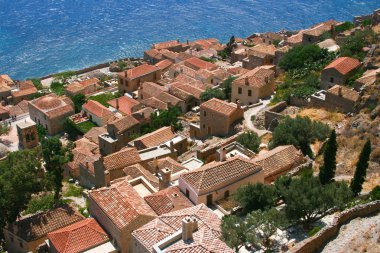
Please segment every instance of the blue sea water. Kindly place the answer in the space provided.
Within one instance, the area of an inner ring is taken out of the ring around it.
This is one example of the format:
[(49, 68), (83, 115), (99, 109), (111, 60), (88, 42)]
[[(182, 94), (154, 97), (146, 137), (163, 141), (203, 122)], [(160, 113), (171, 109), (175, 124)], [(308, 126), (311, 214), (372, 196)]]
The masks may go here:
[(172, 39), (189, 40), (206, 37), (214, 37), (226, 42), (231, 35), (245, 37), (255, 32), (276, 31), (283, 29), (299, 29), (327, 19), (346, 20), (351, 21), (353, 16), (368, 13), (380, 7), (380, 0), (189, 0), (61, 0), (0, 0), (0, 73), (8, 73), (12, 78), (19, 79), (44, 75), (71, 69), (77, 69), (124, 57), (139, 56), (153, 43)]

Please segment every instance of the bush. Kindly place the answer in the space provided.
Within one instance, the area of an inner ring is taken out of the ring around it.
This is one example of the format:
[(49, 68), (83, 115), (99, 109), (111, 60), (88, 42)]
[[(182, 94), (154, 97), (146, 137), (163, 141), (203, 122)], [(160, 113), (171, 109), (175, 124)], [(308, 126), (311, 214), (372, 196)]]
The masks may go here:
[(213, 98), (218, 98), (216, 99), (224, 100), (226, 98), (225, 95), (224, 91), (220, 89), (215, 89), (209, 88), (205, 90), (207, 91), (202, 92), (200, 96), (200, 99), (203, 101), (207, 101)]
[(261, 140), (257, 134), (255, 132), (251, 131), (245, 131), (245, 132), (238, 136), (236, 140), (236, 141), (242, 145), (246, 148), (251, 150), (256, 153), (258, 153)]
[[(45, 194), (41, 196), (36, 197), (30, 200), (27, 206), (27, 208), (24, 212), (24, 214), (33, 214), (40, 211), (47, 211), (53, 209), (55, 206), (54, 194), (52, 194), (48, 193), (50, 194)], [(59, 204), (63, 204), (68, 202), (63, 200), (62, 200), (61, 199)]]
[(37, 89), (38, 90), (42, 90), (43, 88), (42, 84), (40, 79), (36, 78), (32, 78), (28, 80), (31, 80), (33, 84)]
[(367, 45), (372, 44), (375, 40), (376, 36), (375, 38), (374, 32), (370, 29), (366, 29), (362, 31), (356, 31), (354, 35), (347, 38), (341, 47), (341, 56), (351, 57), (359, 59), (361, 61), (363, 60), (366, 54), (362, 49)]
[(216, 59), (210, 58), (203, 56), (200, 57), (201, 60), (213, 63), (216, 62)]
[(68, 184), (67, 190), (63, 193), (63, 196), (66, 197), (82, 197), (83, 189), (83, 188), (72, 184)]
[(55, 80), (51, 83), (50, 87), (51, 91), (56, 94), (60, 96), (64, 94), (64, 84), (60, 81)]
[(89, 97), (89, 99), (94, 100), (107, 107), (109, 106), (107, 102), (118, 97), (120, 97), (120, 94), (118, 93), (112, 94), (114, 93), (103, 93), (98, 95)]
[(81, 111), (82, 107), (82, 105), (86, 102), (86, 98), (85, 95), (81, 94), (77, 94), (75, 95), (70, 97), (70, 98), (73, 102), (74, 104), (75, 112), (78, 113)]
[(47, 136), (48, 132), (47, 131), (42, 125), (38, 124), (37, 123), (36, 127), (38, 135), (40, 141)]
[(312, 237), (313, 236), (321, 230), (323, 228), (320, 226), (314, 226), (316, 227), (312, 227), (314, 228), (312, 229), (307, 233), (309, 237)]
[(245, 212), (251, 212), (255, 210), (263, 210), (268, 209), (274, 206), (276, 198), (275, 190), (272, 185), (266, 185), (259, 183), (253, 184), (244, 185), (238, 188), (235, 195), (234, 194), (234, 199), (238, 202)]
[(350, 22), (344, 22), (344, 23), (335, 27), (335, 31), (338, 33), (343, 32), (350, 29), (354, 28), (354, 24)]
[(371, 200), (380, 200), (380, 187), (378, 184), (375, 188), (374, 187), (370, 193), (370, 196)]

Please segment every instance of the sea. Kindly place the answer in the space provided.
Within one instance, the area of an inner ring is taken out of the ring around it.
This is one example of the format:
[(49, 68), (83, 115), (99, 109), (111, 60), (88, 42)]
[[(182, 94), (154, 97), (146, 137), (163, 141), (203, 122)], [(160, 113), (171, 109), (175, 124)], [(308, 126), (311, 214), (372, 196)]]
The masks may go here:
[(132, 57), (142, 57), (144, 51), (154, 43), (169, 40), (178, 39), (182, 41), (212, 37), (227, 42), (232, 34), (237, 37), (246, 37), (256, 32), (277, 31), (283, 29), (294, 30), (304, 28), (316, 23), (330, 19), (342, 21), (352, 21), (353, 16), (369, 13), (380, 7), (380, 0), (150, 0), (10, 0), (0, 0), (0, 73), (7, 73), (14, 79), (23, 79), (43, 76), (62, 71), (78, 69), (121, 58)]

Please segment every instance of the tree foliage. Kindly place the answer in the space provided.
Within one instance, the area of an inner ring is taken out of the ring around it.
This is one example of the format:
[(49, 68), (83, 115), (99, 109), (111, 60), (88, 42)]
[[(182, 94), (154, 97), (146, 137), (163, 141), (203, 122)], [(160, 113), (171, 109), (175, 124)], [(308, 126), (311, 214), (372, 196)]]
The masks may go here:
[(70, 142), (64, 147), (58, 137), (48, 138), (43, 139), (41, 143), (42, 145), (42, 154), (45, 164), (44, 166), (53, 185), (54, 193), (54, 198), (57, 203), (60, 198), (60, 193), (62, 189), (63, 171), (62, 166), (68, 162), (72, 161), (73, 157), (72, 150), (74, 144)]
[(351, 57), (359, 59), (361, 61), (363, 60), (366, 54), (363, 50), (363, 46), (364, 47), (374, 42), (376, 38), (372, 29), (368, 28), (369, 29), (364, 29), (363, 31), (359, 30), (355, 32), (355, 34), (347, 38), (341, 46), (341, 56)]
[(310, 145), (317, 140), (321, 141), (325, 139), (330, 131), (328, 126), (320, 122), (314, 121), (307, 117), (302, 117), (298, 116), (295, 118), (291, 118), (288, 116), (281, 120), (280, 122), (273, 132), (272, 140), (270, 143), (270, 147), (271, 149), (281, 145), (293, 145), (300, 149), (304, 155), (309, 155), (309, 157), (313, 157), (313, 154)]
[(305, 227), (309, 227), (310, 224), (324, 215), (329, 208), (336, 207), (342, 208), (348, 201), (351, 197), (351, 192), (348, 187), (344, 182), (334, 182), (325, 186), (320, 183), (319, 179), (313, 176), (311, 172), (309, 173), (304, 173), (301, 177), (292, 179), (288, 189), (284, 194), (285, 210), (287, 216), (289, 220), (298, 221), (304, 224)]
[(216, 89), (208, 88), (203, 92), (201, 93), (200, 98), (202, 101), (207, 101), (213, 98), (216, 98), (222, 100), (226, 99), (225, 94), (226, 93), (222, 90), (217, 88)]
[(337, 146), (336, 135), (335, 130), (332, 130), (329, 138), (326, 144), (326, 146), (323, 155), (324, 162), (322, 167), (320, 168), (319, 177), (320, 180), (322, 184), (326, 184), (332, 181), (335, 176), (336, 166), (336, 160)]
[(366, 171), (368, 167), (371, 150), (371, 143), (369, 139), (368, 140), (365, 144), (359, 156), (359, 159), (357, 163), (355, 172), (354, 177), (351, 183), (350, 187), (355, 196), (357, 195), (361, 192), (362, 188), (362, 184), (364, 183), (366, 176)]
[(237, 78), (235, 77), (231, 76), (229, 77), (223, 82), (221, 86), (224, 90), (225, 96), (226, 99), (230, 99), (231, 97), (232, 85), (233, 81)]
[(32, 194), (39, 192), (44, 188), (44, 179), (39, 177), (41, 170), (40, 151), (38, 148), (31, 150), (23, 150), (10, 153), (6, 159), (0, 162), (0, 232), (7, 223), (14, 222), (16, 219), (25, 208), (31, 198)]
[(245, 131), (245, 132), (238, 136), (236, 140), (236, 141), (242, 145), (246, 148), (251, 150), (256, 153), (258, 153), (261, 140), (257, 134), (255, 132), (251, 131)]
[(70, 97), (74, 104), (75, 112), (78, 113), (82, 110), (82, 105), (86, 102), (86, 98), (84, 94), (77, 94), (75, 95)]
[(235, 250), (235, 252), (239, 252), (239, 250), (243, 244), (244, 245), (247, 241), (247, 228), (246, 224), (243, 220), (238, 217), (233, 215), (228, 215), (230, 216), (224, 216), (222, 220), (221, 228), (222, 232), (222, 237), (226, 244)]
[(151, 123), (146, 125), (141, 126), (141, 132), (142, 134), (146, 134), (154, 131), (162, 127), (167, 126), (172, 126), (176, 132), (177, 131), (182, 130), (182, 126), (180, 122), (178, 117), (181, 115), (181, 110), (177, 107), (170, 107), (166, 110), (161, 110), (157, 113), (152, 113), (151, 118)]
[(246, 213), (256, 210), (264, 210), (273, 207), (277, 198), (275, 192), (275, 188), (271, 185), (265, 185), (261, 183), (257, 183), (255, 184), (250, 184), (244, 185), (238, 188), (234, 197), (235, 199), (243, 209)]

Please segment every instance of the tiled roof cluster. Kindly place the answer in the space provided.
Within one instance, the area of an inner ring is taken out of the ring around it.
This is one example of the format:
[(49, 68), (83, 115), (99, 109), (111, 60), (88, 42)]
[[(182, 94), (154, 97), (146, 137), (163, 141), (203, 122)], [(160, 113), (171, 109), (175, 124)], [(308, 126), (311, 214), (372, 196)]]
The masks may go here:
[(89, 99), (82, 107), (83, 109), (96, 116), (100, 118), (109, 117), (113, 115), (113, 114), (108, 108), (96, 101)]
[(196, 57), (192, 57), (184, 61), (185, 66), (192, 68), (193, 68), (196, 70), (203, 69), (210, 70), (214, 70), (218, 68), (216, 65), (210, 62), (205, 61), (200, 59)]
[(132, 116), (131, 115), (127, 115), (115, 120), (107, 124), (116, 128), (118, 132), (118, 134), (122, 133), (131, 128), (139, 124), (139, 121)]
[(134, 179), (141, 176), (145, 178), (154, 188), (158, 189), (159, 187), (159, 183), (158, 178), (153, 175), (152, 173), (147, 170), (140, 164), (136, 163), (123, 169), (123, 173), (124, 172), (126, 176), (130, 176), (133, 180)]
[(173, 41), (169, 41), (153, 44), (153, 47), (151, 48), (158, 49), (166, 49), (171, 48), (176, 46), (180, 46), (181, 44), (180, 42), (176, 40), (171, 40)]
[(17, 91), (13, 91), (12, 94), (13, 97), (21, 97), (31, 95), (37, 93), (38, 90), (37, 89), (34, 85), (32, 81), (28, 80), (27, 81), (23, 81), (19, 83), (19, 90)]
[(119, 73), (123, 78), (123, 76), (129, 79), (130, 80), (135, 79), (142, 76), (155, 72), (159, 70), (159, 68), (153, 65), (144, 64), (128, 70), (124, 72)]
[(202, 191), (206, 191), (218, 186), (222, 185), (226, 182), (231, 182), (231, 180), (238, 180), (243, 177), (260, 172), (262, 169), (262, 167), (256, 163), (247, 159), (245, 159), (239, 156), (237, 156), (223, 162), (216, 162), (207, 164), (197, 169), (187, 173), (181, 175), (180, 180), (183, 180), (195, 190), (199, 192)]
[(121, 96), (123, 97), (116, 98), (107, 102), (108, 104), (119, 111), (125, 115), (131, 115), (133, 112), (134, 107), (138, 106), (140, 103), (140, 102), (132, 98), (130, 98), (126, 96)]
[(148, 166), (150, 171), (155, 172), (157, 169), (160, 170), (167, 168), (168, 168), (171, 170), (172, 174), (174, 174), (184, 170), (187, 170), (187, 168), (182, 165), (175, 160), (170, 157), (164, 157), (166, 158), (162, 158), (148, 162)]

